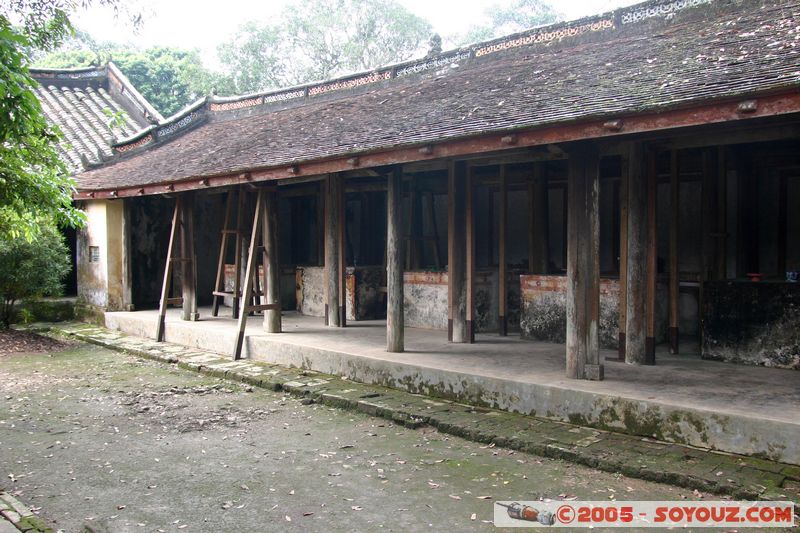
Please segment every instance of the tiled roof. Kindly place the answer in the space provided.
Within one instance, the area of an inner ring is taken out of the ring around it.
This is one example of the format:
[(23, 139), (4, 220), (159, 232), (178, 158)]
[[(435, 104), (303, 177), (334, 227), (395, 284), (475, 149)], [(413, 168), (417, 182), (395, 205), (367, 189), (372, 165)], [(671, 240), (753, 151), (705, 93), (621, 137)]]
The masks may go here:
[(428, 58), (328, 82), (239, 98), (204, 100), (160, 126), (144, 131), (116, 149), (118, 160), (78, 176), (79, 189), (85, 191), (142, 186), (261, 169), (500, 132), (677, 109), (697, 104), (798, 89), (800, 80), (800, 0), (657, 0), (595, 17), (549, 26)]
[(35, 91), (49, 122), (58, 126), (63, 134), (63, 140), (59, 147), (63, 157), (72, 172), (78, 172), (113, 157), (112, 144), (123, 138), (134, 134), (152, 123), (164, 119), (140, 94), (112, 62), (105, 66), (97, 68), (63, 69), (31, 69), (30, 74), (40, 85)]

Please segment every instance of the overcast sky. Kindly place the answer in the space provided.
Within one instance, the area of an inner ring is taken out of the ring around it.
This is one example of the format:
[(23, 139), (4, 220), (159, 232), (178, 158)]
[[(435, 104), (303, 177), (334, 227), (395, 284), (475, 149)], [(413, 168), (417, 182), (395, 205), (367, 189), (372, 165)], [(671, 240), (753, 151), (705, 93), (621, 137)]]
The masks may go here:
[[(143, 14), (144, 24), (136, 35), (132, 28), (124, 19), (115, 19), (110, 9), (95, 6), (74, 18), (78, 27), (88, 32), (97, 40), (136, 44), (142, 47), (157, 45), (200, 49), (208, 63), (213, 66), (216, 46), (230, 36), (240, 24), (251, 20), (271, 21), (289, 1), (286, 0), (238, 0), (212, 1), (204, 0), (132, 0), (124, 4)], [(497, 2), (491, 0), (397, 0), (406, 8), (431, 22), (435, 31), (444, 37), (464, 31), (472, 25), (484, 21), (486, 8)], [(605, 11), (623, 5), (634, 4), (637, 0), (555, 0), (551, 3), (569, 18), (576, 18)], [(500, 5), (511, 0), (496, 0)]]

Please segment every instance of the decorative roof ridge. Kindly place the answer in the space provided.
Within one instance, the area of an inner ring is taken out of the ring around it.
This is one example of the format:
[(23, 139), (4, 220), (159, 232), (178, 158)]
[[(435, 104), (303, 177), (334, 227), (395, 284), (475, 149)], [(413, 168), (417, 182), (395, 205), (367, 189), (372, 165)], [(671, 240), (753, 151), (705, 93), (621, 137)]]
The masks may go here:
[(30, 67), (28, 70), (31, 76), (35, 78), (40, 77), (53, 77), (48, 75), (63, 75), (68, 78), (85, 77), (80, 75), (92, 73), (99, 77), (103, 77), (107, 75), (107, 65), (100, 66), (79, 67), (65, 68), (37, 67)]
[[(128, 154), (176, 136), (208, 120), (208, 116), (223, 112), (237, 112), (249, 109), (294, 102), (308, 102), (312, 98), (335, 91), (357, 88), (366, 85), (430, 71), (441, 73), (443, 69), (459, 67), (459, 61), (470, 60), (512, 48), (531, 45), (559, 42), (566, 38), (574, 38), (587, 34), (623, 28), (656, 17), (670, 17), (675, 13), (684, 9), (715, 2), (717, 0), (649, 0), (614, 10), (566, 21), (539, 26), (515, 33), (463, 46), (423, 57), (390, 64), (329, 79), (282, 88), (224, 97), (212, 95), (199, 99), (182, 110), (152, 126), (117, 142), (112, 147), (116, 155)], [(109, 163), (117, 158), (111, 158), (105, 163)]]

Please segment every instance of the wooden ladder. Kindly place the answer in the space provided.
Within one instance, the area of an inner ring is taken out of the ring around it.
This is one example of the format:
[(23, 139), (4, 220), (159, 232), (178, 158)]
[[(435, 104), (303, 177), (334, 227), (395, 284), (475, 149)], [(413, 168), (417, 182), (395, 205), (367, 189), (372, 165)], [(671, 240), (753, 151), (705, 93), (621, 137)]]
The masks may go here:
[[(196, 291), (196, 271), (193, 236), (193, 196), (189, 192), (176, 197), (175, 209), (173, 215), (168, 247), (165, 270), (159, 308), (159, 313), (156, 340), (163, 343), (165, 330), (165, 317), (167, 306), (172, 305), (183, 305), (183, 319), (196, 321), (199, 317), (197, 310)], [(175, 297), (171, 296), (172, 288), (172, 280), (175, 263), (181, 263), (182, 285), (182, 296)], [(176, 246), (180, 251), (176, 257)], [(178, 236), (180, 243), (175, 241)]]
[[(217, 271), (213, 294), (212, 316), (218, 316), (219, 308), (221, 302), (225, 296), (233, 296), (232, 315), (234, 319), (238, 318), (241, 293), (241, 256), (244, 237), (242, 228), (244, 215), (246, 192), (241, 188), (237, 190), (232, 190), (227, 193), (226, 204), (220, 246)], [(228, 247), (232, 236), (234, 239), (234, 286), (232, 291), (225, 291), (225, 270)], [(236, 201), (236, 222), (235, 229), (231, 227), (231, 217), (234, 205)]]
[[(244, 281), (242, 303), (238, 318), (238, 330), (233, 353), (234, 360), (240, 360), (244, 339), (247, 319), (249, 314), (253, 312), (272, 310), (280, 312), (281, 307), (279, 299), (277, 303), (270, 303), (262, 304), (258, 301), (253, 304), (252, 299), (257, 298), (262, 294), (266, 295), (270, 292), (267, 287), (275, 273), (270, 271), (268, 263), (271, 254), (277, 254), (276, 245), (275, 225), (277, 220), (274, 200), (270, 205), (270, 213), (267, 213), (267, 194), (275, 195), (274, 191), (269, 192), (262, 188), (258, 192)], [(260, 251), (265, 275), (265, 279), (263, 291), (258, 291), (258, 280), (257, 255)]]

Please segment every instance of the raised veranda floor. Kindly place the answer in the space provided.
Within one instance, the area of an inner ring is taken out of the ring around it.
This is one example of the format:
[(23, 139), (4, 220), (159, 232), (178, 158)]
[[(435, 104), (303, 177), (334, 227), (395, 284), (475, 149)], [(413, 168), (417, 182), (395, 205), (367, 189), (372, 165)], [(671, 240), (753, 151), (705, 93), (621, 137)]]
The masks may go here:
[[(492, 334), (478, 334), (474, 345), (447, 343), (446, 332), (405, 328), (405, 353), (385, 353), (385, 326), (383, 321), (352, 322), (345, 328), (325, 327), (322, 319), (285, 312), (283, 319), (284, 334), (265, 334), (259, 317), (249, 318), (243, 357), (344, 376), (354, 380), (384, 385), (480, 405), (500, 408), (577, 423), (743, 454), (755, 454), (800, 465), (800, 373), (788, 370), (744, 366), (700, 359), (696, 353), (674, 356), (659, 346), (656, 366), (636, 366), (610, 361), (606, 362), (604, 382), (566, 379), (565, 375), (565, 345), (521, 340), (517, 336), (502, 337)], [(168, 311), (165, 340), (214, 352), (231, 353), (237, 328), (227, 308), (216, 318), (210, 316), (210, 309), (203, 308), (200, 322), (183, 322), (177, 309)], [(106, 313), (106, 327), (141, 336), (154, 338), (158, 311)], [(608, 351), (606, 357), (616, 357), (616, 352)]]

